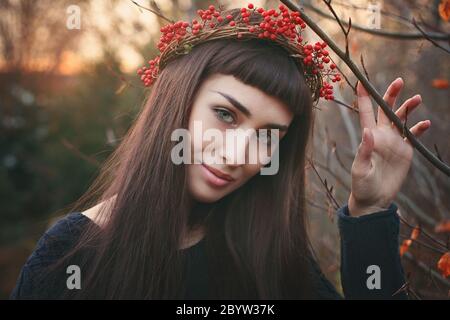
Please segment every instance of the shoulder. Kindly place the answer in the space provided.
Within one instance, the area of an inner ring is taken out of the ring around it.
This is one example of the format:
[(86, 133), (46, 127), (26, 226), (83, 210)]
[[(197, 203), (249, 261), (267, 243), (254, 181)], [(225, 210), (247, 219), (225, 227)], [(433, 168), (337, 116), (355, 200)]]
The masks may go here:
[(112, 205), (114, 205), (115, 200), (117, 196), (115, 195), (108, 199), (103, 201), (88, 209), (80, 213), (84, 216), (88, 218), (92, 221), (99, 226), (102, 226), (106, 223), (109, 210), (110, 210)]
[(80, 212), (72, 212), (63, 217), (60, 218), (49, 227), (38, 241), (35, 249), (30, 258), (35, 256), (40, 253), (54, 253), (56, 254), (76, 242), (79, 237), (84, 226), (91, 222), (91, 220)]
[(59, 219), (48, 228), (38, 241), (33, 251), (22, 268), (16, 283), (16, 286), (11, 294), (10, 298), (14, 299), (29, 298), (33, 298), (34, 293), (36, 293), (36, 280), (48, 267), (54, 263), (76, 244), (81, 234), (82, 229), (92, 220), (79, 212), (72, 212)]

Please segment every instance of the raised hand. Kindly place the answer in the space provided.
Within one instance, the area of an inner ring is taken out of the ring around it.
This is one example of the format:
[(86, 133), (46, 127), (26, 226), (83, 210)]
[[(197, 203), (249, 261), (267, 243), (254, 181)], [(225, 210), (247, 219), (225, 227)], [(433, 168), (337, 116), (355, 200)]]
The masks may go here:
[[(362, 140), (354, 160), (351, 171), (352, 181), (351, 192), (348, 202), (349, 211), (352, 216), (358, 216), (386, 209), (393, 200), (400, 189), (410, 168), (413, 155), (413, 148), (410, 143), (393, 124), (379, 106), (377, 113), (377, 122), (375, 119), (371, 99), (362, 84), (358, 82), (357, 88), (359, 116), (362, 133)], [(403, 121), (411, 114), (422, 101), (420, 95), (415, 95), (404, 102), (394, 113)], [(403, 86), (403, 81), (400, 77), (390, 84), (383, 98), (392, 109)], [(419, 137), (432, 125), (429, 119), (415, 124), (410, 130), (414, 136)]]

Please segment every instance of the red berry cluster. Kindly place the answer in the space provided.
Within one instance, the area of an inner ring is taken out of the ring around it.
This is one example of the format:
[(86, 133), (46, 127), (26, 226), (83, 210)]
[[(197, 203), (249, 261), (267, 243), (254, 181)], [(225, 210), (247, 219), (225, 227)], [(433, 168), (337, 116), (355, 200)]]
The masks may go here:
[[(328, 64), (331, 60), (329, 56), (329, 52), (325, 49), (327, 45), (325, 42), (316, 42), (313, 47), (310, 43), (301, 48), (305, 56), (303, 60), (304, 65), (308, 66), (312, 66), (312, 73), (315, 74), (322, 72), (323, 75), (327, 75), (331, 78), (332, 82), (340, 81), (341, 79), (340, 75), (334, 71), (336, 69), (336, 65), (332, 62), (329, 66), (329, 72), (320, 71), (325, 69), (324, 64)], [(333, 86), (328, 82), (324, 81), (323, 85), (320, 89), (320, 96), (328, 100), (334, 100), (333, 91)]]
[[(331, 62), (328, 51), (324, 49), (328, 46), (323, 42), (317, 42), (313, 45), (306, 43), (302, 45), (303, 39), (300, 32), (307, 27), (302, 19), (299, 12), (291, 12), (283, 5), (279, 5), (279, 11), (274, 9), (266, 10), (262, 8), (257, 8), (251, 3), (241, 9), (237, 20), (231, 15), (224, 16), (211, 4), (207, 10), (198, 10), (197, 13), (201, 20), (200, 22), (195, 19), (190, 23), (181, 21), (171, 24), (166, 25), (160, 29), (162, 35), (158, 44), (158, 49), (162, 53), (169, 47), (178, 46), (180, 41), (188, 37), (194, 37), (200, 33), (202, 29), (214, 29), (220, 23), (226, 22), (230, 27), (237, 29), (237, 38), (243, 38), (243, 29), (247, 32), (254, 33), (258, 38), (276, 41), (283, 43), (287, 39), (291, 46), (301, 53), (306, 72), (313, 77), (320, 73), (322, 82), (320, 89), (320, 97), (330, 100), (334, 99), (333, 94), (333, 86), (323, 78), (331, 78), (332, 82), (341, 81), (340, 75), (336, 71), (336, 65), (332, 62), (327, 69), (325, 65)], [(140, 68), (137, 73), (140, 75), (145, 86), (150, 86), (156, 78), (159, 71), (160, 55), (148, 62), (149, 66)], [(263, 21), (258, 24), (251, 24), (250, 15), (256, 12), (263, 16)]]

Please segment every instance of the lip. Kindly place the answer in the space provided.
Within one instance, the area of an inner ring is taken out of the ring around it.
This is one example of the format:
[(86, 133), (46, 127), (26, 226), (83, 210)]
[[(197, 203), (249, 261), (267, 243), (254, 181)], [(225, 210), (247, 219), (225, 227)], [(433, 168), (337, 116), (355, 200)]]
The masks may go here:
[(229, 184), (234, 180), (231, 176), (209, 166), (203, 163), (202, 168), (205, 174), (205, 176), (209, 183), (215, 186), (222, 187)]

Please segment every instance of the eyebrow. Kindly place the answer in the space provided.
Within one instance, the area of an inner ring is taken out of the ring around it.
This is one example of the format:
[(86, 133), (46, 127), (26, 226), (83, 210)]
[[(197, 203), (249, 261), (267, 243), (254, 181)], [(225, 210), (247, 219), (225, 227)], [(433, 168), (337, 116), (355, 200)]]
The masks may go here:
[[(228, 100), (234, 107), (240, 111), (249, 118), (253, 117), (252, 116), (251, 112), (243, 105), (233, 97), (225, 93), (219, 92), (221, 91), (209, 90), (212, 92), (218, 93)], [(270, 123), (266, 125), (266, 128), (274, 129), (278, 129), (281, 131), (286, 131), (288, 130), (288, 126), (274, 123)]]

